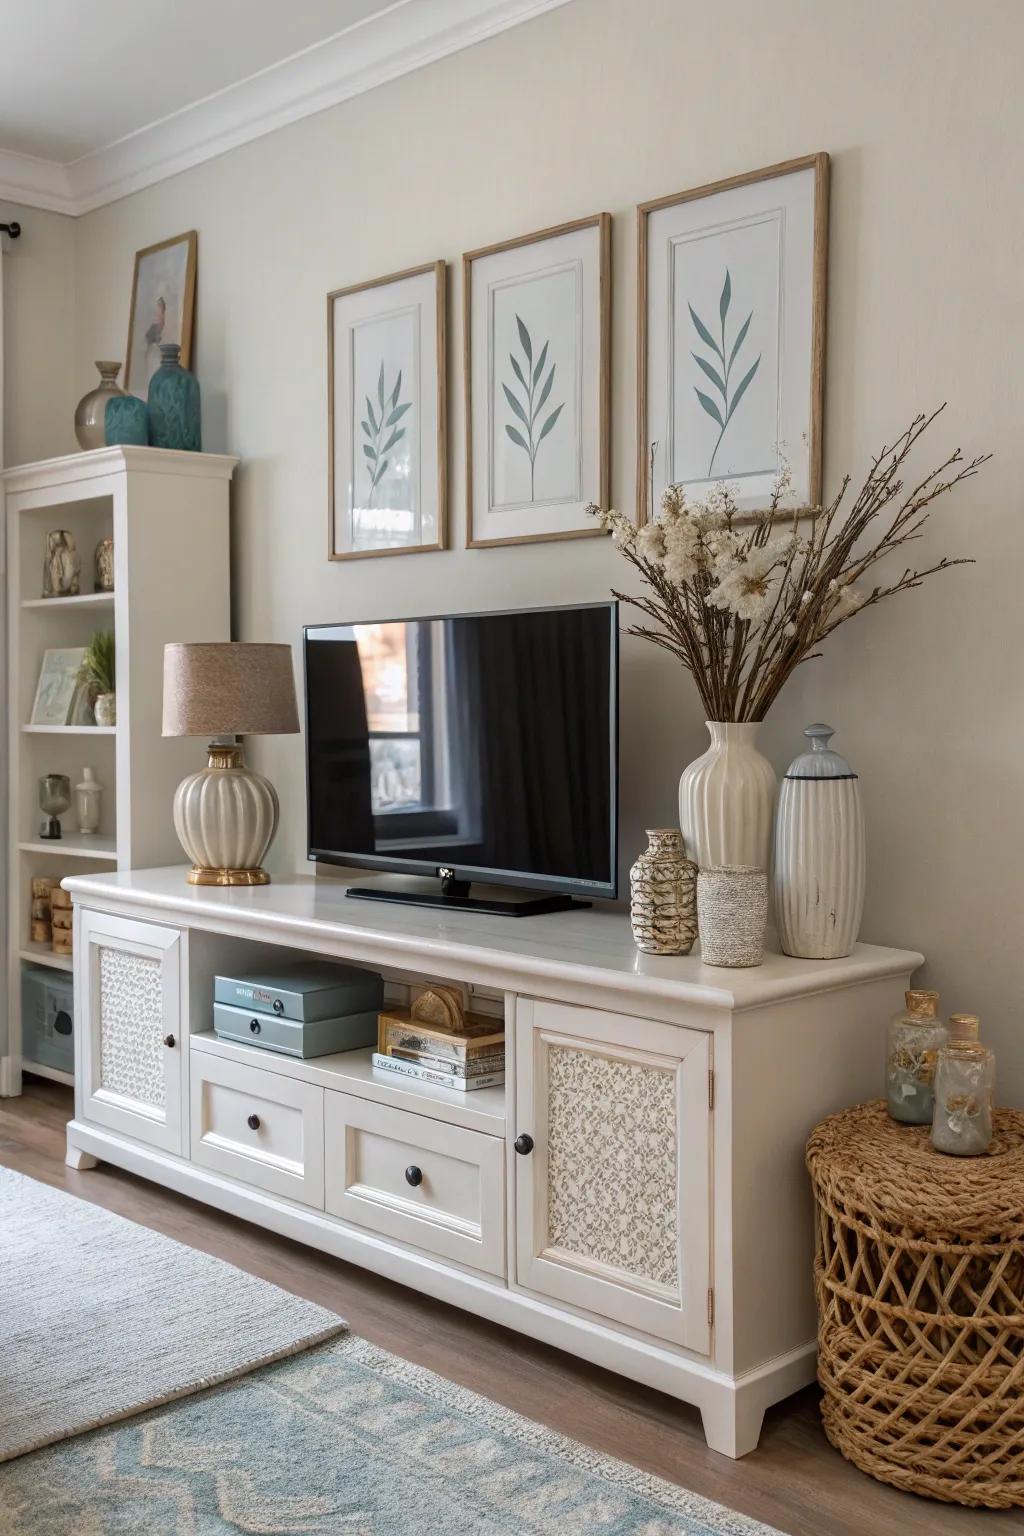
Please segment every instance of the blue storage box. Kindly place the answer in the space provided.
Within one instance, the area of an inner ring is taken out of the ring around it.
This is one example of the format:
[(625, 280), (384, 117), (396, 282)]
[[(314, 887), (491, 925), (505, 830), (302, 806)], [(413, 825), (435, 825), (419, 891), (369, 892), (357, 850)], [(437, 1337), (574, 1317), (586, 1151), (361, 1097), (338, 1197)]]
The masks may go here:
[(350, 1014), (379, 1010), (383, 1003), (383, 983), (379, 973), (340, 963), (308, 961), (283, 965), (274, 970), (237, 977), (216, 976), (214, 1002), (259, 1013), (270, 1013), (288, 1019), (309, 1022), (337, 1018)]
[(55, 1068), (69, 1073), (74, 1073), (74, 1012), (73, 983), (70, 975), (46, 967), (27, 965), (22, 969), (22, 1052), (26, 1067), (30, 1070), (32, 1063)]

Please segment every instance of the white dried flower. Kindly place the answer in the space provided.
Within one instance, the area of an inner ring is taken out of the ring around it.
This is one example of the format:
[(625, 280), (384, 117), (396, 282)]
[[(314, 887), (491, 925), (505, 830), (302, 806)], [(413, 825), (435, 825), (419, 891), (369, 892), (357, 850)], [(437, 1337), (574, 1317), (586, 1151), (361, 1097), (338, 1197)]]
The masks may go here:
[(692, 582), (700, 567), (700, 552), (698, 535), (689, 518), (681, 518), (665, 529), (665, 540), (664, 571), (671, 581), (679, 587)]
[[(851, 584), (846, 584), (840, 588), (836, 596), (835, 601), (830, 613), (830, 618), (846, 618), (862, 607), (867, 600), (867, 594)], [(830, 592), (835, 584), (830, 582)]]
[(664, 560), (666, 548), (665, 529), (658, 523), (652, 523), (646, 525), (639, 530), (636, 537), (637, 550), (643, 558), (654, 564), (660, 564)]
[(763, 618), (772, 602), (768, 576), (750, 568), (744, 564), (735, 566), (709, 593), (708, 600), (713, 606), (731, 612), (740, 619), (754, 621)]
[(684, 508), (685, 502), (684, 490), (681, 486), (673, 484), (666, 487), (661, 497), (661, 511), (663, 516), (670, 519), (680, 514)]
[(783, 627), (783, 633), (788, 638), (794, 638), (798, 631), (798, 626), (794, 621), (790, 620)]
[(806, 607), (812, 600), (814, 594), (810, 591), (805, 590), (800, 597), (800, 607)]

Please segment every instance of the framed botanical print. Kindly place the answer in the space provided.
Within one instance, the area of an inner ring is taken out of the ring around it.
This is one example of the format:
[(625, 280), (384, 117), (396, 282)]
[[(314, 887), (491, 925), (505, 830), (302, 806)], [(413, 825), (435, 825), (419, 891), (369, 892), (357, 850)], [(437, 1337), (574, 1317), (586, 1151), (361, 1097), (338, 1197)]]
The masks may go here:
[(782, 504), (793, 509), (820, 504), (825, 323), (829, 159), (821, 152), (641, 205), (638, 210), (638, 400), (637, 469), (639, 522), (647, 521), (667, 485), (678, 484), (698, 500), (718, 481), (729, 481), (741, 510), (764, 505), (781, 470), (788, 464), (792, 482)]
[(191, 361), (196, 274), (197, 233), (190, 231), (136, 252), (134, 271), (124, 385), (127, 391), (145, 400), (152, 375), (161, 364), (161, 344), (179, 344), (181, 365), (188, 370)]
[(601, 534), (584, 510), (591, 501), (606, 505), (609, 493), (610, 342), (610, 216), (604, 213), (464, 254), (463, 282), (466, 418), (467, 545), (479, 547)]
[(444, 549), (445, 545), (447, 480), (446, 342), (446, 266), (441, 260), (328, 294), (329, 559), (339, 560)]

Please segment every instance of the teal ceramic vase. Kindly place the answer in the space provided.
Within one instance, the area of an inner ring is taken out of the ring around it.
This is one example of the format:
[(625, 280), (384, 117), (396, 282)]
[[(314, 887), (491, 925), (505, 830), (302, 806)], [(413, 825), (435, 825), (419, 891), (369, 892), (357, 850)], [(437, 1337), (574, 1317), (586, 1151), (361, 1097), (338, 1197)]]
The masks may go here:
[(199, 384), (195, 377), (181, 366), (179, 359), (180, 349), (178, 343), (162, 343), (160, 348), (162, 356), (161, 364), (150, 380), (148, 394), (149, 440), (151, 445), (160, 448), (201, 452), (201, 421)]
[(146, 403), (134, 395), (122, 394), (109, 397), (106, 403), (104, 421), (105, 445), (146, 445), (149, 441), (149, 423)]

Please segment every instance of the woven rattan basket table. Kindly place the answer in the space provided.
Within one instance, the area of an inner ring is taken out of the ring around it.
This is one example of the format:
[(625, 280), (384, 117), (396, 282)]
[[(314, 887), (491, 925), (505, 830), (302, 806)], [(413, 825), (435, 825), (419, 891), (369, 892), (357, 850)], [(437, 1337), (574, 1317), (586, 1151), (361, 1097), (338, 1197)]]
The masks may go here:
[(824, 1429), (831, 1443), (864, 1472), (899, 1488), (946, 1501), (999, 1508), (1024, 1506), (1024, 1113), (997, 1111), (993, 1147), (985, 1158), (956, 1158), (933, 1151), (928, 1128), (897, 1126), (880, 1102), (861, 1105), (821, 1122), (808, 1142), (807, 1161), (816, 1197), (816, 1286), (819, 1320), (819, 1365)]

